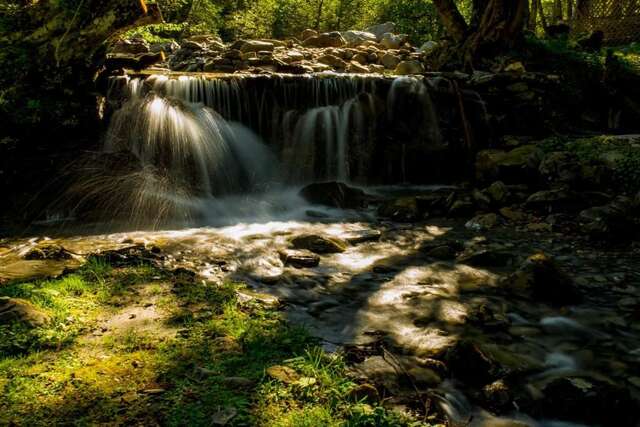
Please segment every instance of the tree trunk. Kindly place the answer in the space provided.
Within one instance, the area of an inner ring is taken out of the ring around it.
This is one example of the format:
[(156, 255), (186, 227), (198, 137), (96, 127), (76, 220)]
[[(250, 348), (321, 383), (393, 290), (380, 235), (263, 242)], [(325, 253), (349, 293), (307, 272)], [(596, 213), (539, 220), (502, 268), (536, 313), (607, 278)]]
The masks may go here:
[(457, 43), (461, 43), (465, 40), (468, 31), (468, 27), (462, 15), (453, 0), (432, 0), (437, 9), (438, 13), (447, 32)]
[(573, 22), (574, 14), (574, 8), (573, 6), (574, 0), (567, 0), (567, 19), (569, 22)]
[(538, 4), (538, 0), (532, 0), (530, 7), (530, 15), (529, 19), (528, 28), (529, 30), (534, 32), (534, 34), (537, 30), (537, 24)]
[(481, 55), (494, 50), (512, 46), (520, 40), (526, 23), (528, 19), (528, 0), (473, 0), (474, 9), (472, 13), (471, 25), (467, 25), (459, 10), (453, 0), (432, 0), (448, 33), (458, 45), (455, 50), (457, 55), (461, 55), (466, 68), (473, 68), (473, 62)]

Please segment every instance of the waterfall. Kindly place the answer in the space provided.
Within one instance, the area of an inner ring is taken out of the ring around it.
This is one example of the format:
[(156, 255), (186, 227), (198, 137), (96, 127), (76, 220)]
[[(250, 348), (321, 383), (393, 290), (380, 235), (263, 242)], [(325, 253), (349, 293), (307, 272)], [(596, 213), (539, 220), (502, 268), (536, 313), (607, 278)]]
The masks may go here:
[[(124, 154), (135, 159), (135, 169), (119, 175), (120, 186), (130, 190), (121, 199), (132, 199), (128, 211), (147, 211), (180, 212), (181, 217), (206, 216), (212, 209), (211, 199), (275, 191), (277, 187), (302, 185), (310, 182), (332, 180), (362, 184), (385, 184), (403, 182), (425, 183), (443, 167), (441, 159), (448, 140), (456, 140), (451, 122), (456, 123), (455, 111), (447, 106), (458, 100), (438, 80), (419, 77), (388, 78), (384, 76), (323, 74), (311, 76), (229, 75), (223, 77), (154, 75), (134, 77), (127, 76), (111, 78), (108, 96), (110, 123), (105, 142), (105, 153)], [(101, 182), (114, 182), (111, 170)], [(215, 211), (222, 212), (226, 208), (216, 200)]]

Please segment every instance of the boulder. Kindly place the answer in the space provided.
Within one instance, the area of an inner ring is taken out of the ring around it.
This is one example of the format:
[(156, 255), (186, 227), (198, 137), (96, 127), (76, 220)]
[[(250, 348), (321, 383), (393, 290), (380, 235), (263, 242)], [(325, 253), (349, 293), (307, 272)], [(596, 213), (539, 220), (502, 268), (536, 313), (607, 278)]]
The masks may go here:
[(334, 55), (330, 54), (325, 54), (316, 59), (319, 62), (328, 65), (334, 68), (343, 70), (347, 68), (347, 63), (340, 58)]
[(401, 35), (390, 33), (385, 33), (379, 43), (387, 49), (399, 49), (405, 43), (407, 39), (407, 35), (401, 34)]
[(387, 69), (395, 70), (398, 65), (401, 61), (401, 59), (397, 56), (393, 54), (389, 53), (385, 53), (380, 59), (380, 63)]
[(418, 61), (414, 60), (406, 60), (400, 62), (395, 69), (394, 74), (399, 75), (404, 75), (419, 74), (424, 72), (424, 67), (422, 63)]
[(48, 323), (50, 320), (49, 316), (35, 307), (29, 302), (25, 300), (17, 298), (0, 297), (0, 325), (8, 325), (14, 323), (21, 323), (30, 327), (35, 327), (42, 326)]
[(291, 241), (292, 248), (308, 250), (318, 254), (327, 254), (344, 252), (347, 248), (347, 244), (344, 240), (331, 236), (325, 236), (313, 234), (305, 234), (294, 237)]
[(343, 38), (340, 32), (332, 32), (328, 33), (323, 33), (316, 36), (309, 37), (303, 41), (303, 46), (308, 47), (324, 48), (331, 47), (342, 47), (347, 44), (346, 40)]
[(281, 259), (285, 265), (289, 265), (297, 268), (301, 268), (314, 267), (318, 266), (320, 261), (320, 257), (316, 254), (308, 250), (288, 250), (281, 250), (279, 253)]
[(351, 187), (341, 182), (326, 182), (322, 183), (315, 183), (308, 185), (301, 190), (299, 195), (309, 202), (316, 204), (345, 209), (355, 209), (365, 207), (367, 203), (366, 195), (364, 191), (356, 188)]
[(509, 276), (504, 282), (509, 288), (519, 292), (530, 294), (533, 298), (555, 304), (561, 305), (575, 303), (580, 301), (580, 295), (575, 286), (573, 279), (558, 265), (554, 259), (543, 253), (539, 253), (529, 257), (519, 268), (516, 272)]
[(355, 47), (367, 42), (377, 42), (377, 38), (375, 34), (365, 31), (357, 31), (352, 30), (346, 31), (341, 33), (343, 37), (346, 41), (349, 46)]
[(388, 22), (376, 25), (369, 27), (364, 31), (374, 34), (378, 42), (382, 40), (384, 34), (389, 33), (394, 33), (396, 24), (392, 22)]
[(243, 53), (255, 52), (266, 51), (274, 51), (274, 43), (257, 40), (239, 40), (231, 45), (231, 49), (239, 50)]

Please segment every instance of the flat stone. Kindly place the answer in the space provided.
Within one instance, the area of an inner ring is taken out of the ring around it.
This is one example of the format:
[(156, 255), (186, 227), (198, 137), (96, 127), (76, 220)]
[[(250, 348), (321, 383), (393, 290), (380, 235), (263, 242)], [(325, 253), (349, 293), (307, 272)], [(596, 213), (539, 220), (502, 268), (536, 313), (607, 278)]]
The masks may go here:
[(280, 258), (285, 263), (283, 264), (292, 266), (298, 268), (307, 268), (314, 267), (318, 266), (320, 261), (320, 257), (316, 254), (308, 250), (296, 250), (287, 249), (279, 251)]

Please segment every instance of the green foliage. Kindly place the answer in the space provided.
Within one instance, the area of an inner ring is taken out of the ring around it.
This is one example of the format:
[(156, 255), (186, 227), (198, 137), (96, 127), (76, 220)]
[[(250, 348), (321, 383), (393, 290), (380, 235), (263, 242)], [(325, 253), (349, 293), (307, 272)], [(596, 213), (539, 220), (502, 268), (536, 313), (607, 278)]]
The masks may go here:
[(590, 138), (578, 139), (569, 139), (560, 137), (550, 138), (541, 143), (541, 147), (545, 152), (560, 151), (569, 151), (575, 154), (584, 163), (605, 163), (613, 172), (613, 185), (633, 194), (640, 190), (640, 140), (632, 141), (613, 136), (598, 136)]

